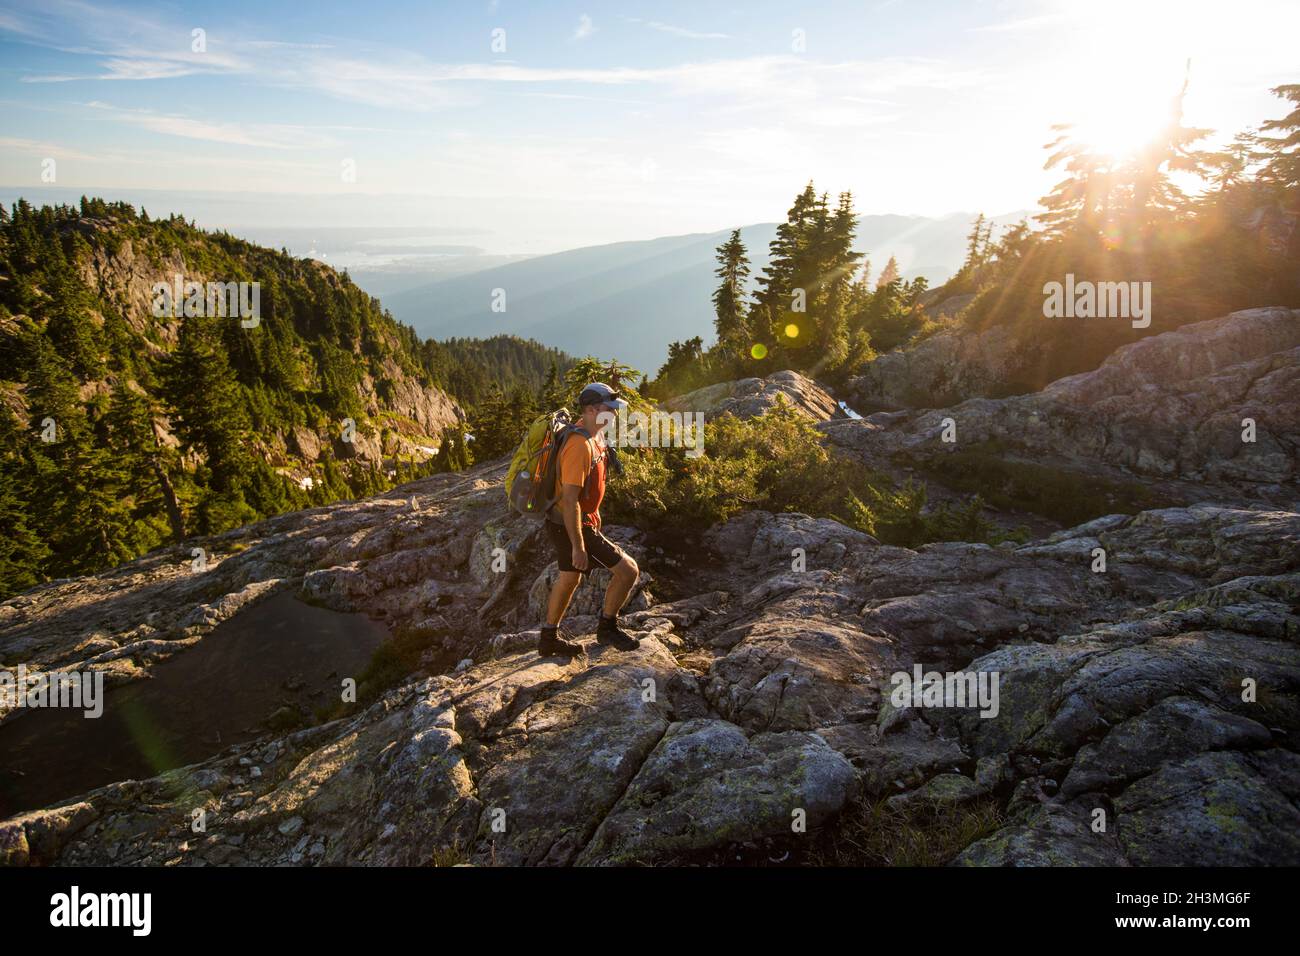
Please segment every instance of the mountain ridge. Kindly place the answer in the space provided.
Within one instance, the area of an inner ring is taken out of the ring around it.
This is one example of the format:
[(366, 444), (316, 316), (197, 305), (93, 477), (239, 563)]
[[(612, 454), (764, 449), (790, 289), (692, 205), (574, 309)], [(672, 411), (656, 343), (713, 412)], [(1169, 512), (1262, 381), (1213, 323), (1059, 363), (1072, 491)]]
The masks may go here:
[[(715, 248), (729, 237), (730, 229), (582, 247), (432, 282), (385, 297), (384, 302), (394, 315), (424, 335), (440, 338), (459, 328), (477, 336), (505, 332), (532, 335), (574, 354), (613, 355), (652, 375), (665, 358), (669, 342), (700, 336), (709, 342), (713, 336), (713, 313), (710, 301), (717, 279), (713, 276)], [(877, 272), (891, 255), (898, 254), (904, 278), (926, 275), (934, 284), (956, 271), (962, 262), (971, 216), (956, 213), (937, 218), (891, 214), (859, 216), (857, 247), (870, 257)], [(741, 227), (741, 235), (751, 258), (751, 288), (769, 261), (769, 244), (776, 235), (777, 223), (759, 223)], [(492, 312), (494, 291), (505, 290), (505, 312)], [(1022, 217), (1017, 213), (995, 217), (994, 223), (1003, 226)]]

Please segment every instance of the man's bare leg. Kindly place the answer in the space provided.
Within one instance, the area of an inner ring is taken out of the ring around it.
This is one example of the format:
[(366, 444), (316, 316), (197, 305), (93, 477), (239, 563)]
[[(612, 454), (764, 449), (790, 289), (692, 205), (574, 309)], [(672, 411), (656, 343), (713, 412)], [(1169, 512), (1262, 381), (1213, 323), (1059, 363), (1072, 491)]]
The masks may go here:
[(635, 561), (628, 555), (624, 555), (617, 565), (611, 569), (612, 576), (605, 595), (602, 615), (607, 618), (616, 617), (626, 601), (639, 576), (639, 569)]
[(565, 613), (578, 586), (582, 579), (582, 573), (576, 572), (560, 572), (550, 592), (547, 609), (547, 624), (551, 626), (557, 626)]

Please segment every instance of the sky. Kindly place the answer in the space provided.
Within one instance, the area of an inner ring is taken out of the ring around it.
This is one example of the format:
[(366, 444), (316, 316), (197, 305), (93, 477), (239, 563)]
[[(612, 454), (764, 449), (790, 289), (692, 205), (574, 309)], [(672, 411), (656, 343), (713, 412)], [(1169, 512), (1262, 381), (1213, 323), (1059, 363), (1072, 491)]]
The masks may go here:
[(1053, 181), (1042, 166), (1052, 123), (1074, 122), (1099, 142), (1125, 149), (1165, 112), (1191, 64), (1186, 120), (1218, 131), (1218, 141), (1283, 112), (1268, 87), (1300, 80), (1300, 4), (1292, 0), (1085, 0), (877, 0), (817, 3), (595, 2), (258, 2), (109, 4), (90, 0), (0, 1), (0, 196), (70, 190), (146, 203), (152, 215), (177, 211), (214, 227), (416, 226), (447, 243), (469, 242), (491, 254), (533, 254), (585, 245), (720, 229), (780, 219), (808, 179), (833, 194), (851, 189), (859, 212), (935, 215), (1032, 209)]

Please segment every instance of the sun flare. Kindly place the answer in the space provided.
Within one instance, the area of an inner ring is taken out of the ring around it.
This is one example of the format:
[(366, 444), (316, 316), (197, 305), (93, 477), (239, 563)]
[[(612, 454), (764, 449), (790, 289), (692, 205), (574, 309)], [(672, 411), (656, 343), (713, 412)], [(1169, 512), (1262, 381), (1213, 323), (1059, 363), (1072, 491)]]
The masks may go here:
[(1172, 108), (1186, 78), (1192, 79), (1191, 94), (1196, 96), (1198, 72), (1194, 54), (1200, 47), (1196, 27), (1169, 17), (1169, 4), (1134, 5), (1125, 0), (1096, 0), (1095, 14), (1087, 27), (1074, 34), (1061, 52), (1065, 79), (1060, 92), (1072, 129), (1072, 138), (1100, 153), (1122, 161), (1149, 143), (1170, 120)]
[(1162, 109), (1131, 106), (1115, 106), (1100, 109), (1076, 123), (1074, 129), (1074, 137), (1097, 152), (1118, 160), (1135, 154), (1152, 139), (1167, 120), (1169, 109), (1167, 102)]

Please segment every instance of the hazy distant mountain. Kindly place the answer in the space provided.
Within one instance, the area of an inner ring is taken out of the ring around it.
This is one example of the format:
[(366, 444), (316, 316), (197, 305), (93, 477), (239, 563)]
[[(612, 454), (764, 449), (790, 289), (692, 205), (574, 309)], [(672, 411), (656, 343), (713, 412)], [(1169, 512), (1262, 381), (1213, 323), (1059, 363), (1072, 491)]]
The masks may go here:
[[(580, 248), (441, 279), (387, 295), (382, 300), (395, 317), (428, 337), (485, 336), (506, 333), (530, 337), (578, 356), (589, 354), (617, 358), (652, 374), (665, 359), (668, 342), (700, 336), (710, 343), (713, 331), (712, 293), (716, 284), (714, 251), (729, 233), (721, 231)], [(868, 254), (877, 275), (891, 254), (896, 256), (906, 278), (924, 274), (934, 285), (948, 278), (961, 264), (972, 215), (960, 213), (937, 219), (894, 215), (864, 216), (860, 221), (856, 248)], [(768, 244), (775, 235), (776, 223), (759, 223), (741, 229), (756, 277), (768, 263)], [(505, 312), (491, 311), (495, 289), (505, 290)], [(1014, 222), (1021, 214), (998, 217), (997, 223)]]

